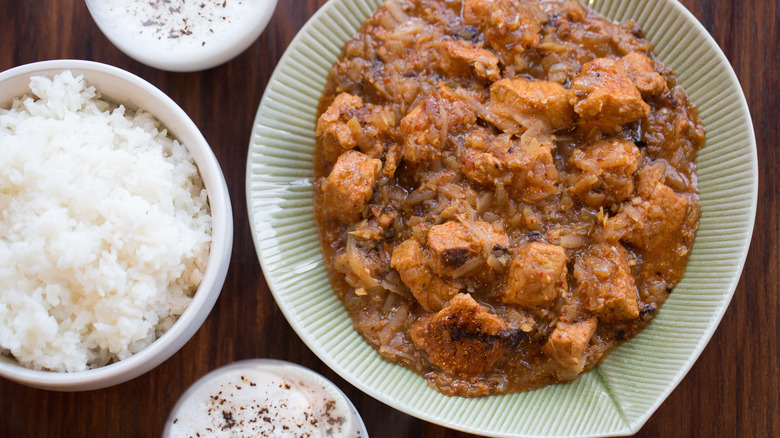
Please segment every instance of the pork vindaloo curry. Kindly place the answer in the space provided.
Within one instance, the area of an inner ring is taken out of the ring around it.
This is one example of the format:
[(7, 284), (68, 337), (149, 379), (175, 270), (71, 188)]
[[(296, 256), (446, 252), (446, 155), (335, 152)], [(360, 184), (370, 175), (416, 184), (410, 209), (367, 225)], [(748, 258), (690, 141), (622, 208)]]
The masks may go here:
[(447, 395), (480, 396), (529, 390), (553, 383), (569, 381), (596, 365), (609, 351), (647, 326), (684, 272), (700, 215), (695, 168), (696, 151), (705, 143), (703, 125), (671, 70), (656, 58), (641, 29), (633, 22), (613, 23), (576, 2), (495, 0), (391, 0), (367, 19), (332, 68), (320, 103), (315, 156), (315, 213), (330, 279), (358, 330), (383, 358), (407, 367), (424, 376), (433, 387)]

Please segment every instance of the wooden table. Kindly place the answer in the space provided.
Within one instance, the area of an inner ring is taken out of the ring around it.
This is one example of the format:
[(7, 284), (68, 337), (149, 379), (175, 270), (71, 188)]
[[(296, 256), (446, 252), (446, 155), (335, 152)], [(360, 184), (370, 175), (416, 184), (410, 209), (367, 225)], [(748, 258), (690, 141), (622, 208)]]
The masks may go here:
[[(341, 387), (359, 409), (371, 437), (462, 437), (470, 436), (413, 418), (383, 404), (360, 392), (327, 368), (298, 338), (276, 305), (260, 269), (251, 238), (244, 192), (247, 149), (253, 118), (267, 82), (277, 62), (294, 35), (326, 0), (281, 0), (270, 25), (253, 46), (228, 64), (202, 72), (182, 74), (164, 72), (141, 64), (124, 55), (105, 38), (91, 18), (83, 0), (0, 0), (0, 71), (29, 62), (60, 58), (81, 58), (115, 65), (145, 78), (171, 96), (199, 126), (219, 159), (228, 182), (234, 214), (235, 240), (230, 269), (220, 299), (202, 328), (176, 355), (152, 371), (132, 381), (107, 389), (87, 392), (63, 393), (32, 389), (0, 378), (0, 437), (59, 437), (158, 436), (168, 413), (181, 393), (200, 376), (222, 365), (245, 358), (276, 358), (298, 363), (322, 373)], [(742, 84), (752, 114), (758, 143), (760, 174), (759, 205), (751, 251), (734, 298), (717, 332), (686, 378), (656, 412), (637, 436), (650, 437), (730, 436), (765, 437), (780, 435), (780, 292), (780, 190), (780, 58), (776, 43), (780, 38), (780, 4), (775, 0), (682, 0), (724, 49)]]

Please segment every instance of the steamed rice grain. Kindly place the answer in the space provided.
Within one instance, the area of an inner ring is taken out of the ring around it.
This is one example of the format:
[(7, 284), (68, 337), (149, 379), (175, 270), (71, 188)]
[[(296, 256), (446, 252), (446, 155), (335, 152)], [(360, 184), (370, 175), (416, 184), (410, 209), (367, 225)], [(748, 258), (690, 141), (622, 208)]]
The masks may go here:
[(30, 368), (72, 372), (98, 367), (130, 356), (148, 346), (174, 323), (190, 302), (204, 272), (210, 246), (211, 222), (206, 192), (191, 155), (183, 145), (171, 138), (149, 112), (131, 110), (108, 103), (81, 77), (66, 71), (52, 78), (34, 76), (29, 83), (32, 94), (14, 100), (11, 109), (0, 109), (0, 351)]

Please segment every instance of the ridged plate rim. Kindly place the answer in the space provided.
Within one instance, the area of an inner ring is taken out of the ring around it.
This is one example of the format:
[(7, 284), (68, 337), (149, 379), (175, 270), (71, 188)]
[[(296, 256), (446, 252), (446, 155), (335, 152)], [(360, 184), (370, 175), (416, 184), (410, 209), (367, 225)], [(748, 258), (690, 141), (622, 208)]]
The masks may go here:
[(715, 331), (735, 291), (747, 253), (754, 224), (758, 189), (758, 170), (755, 138), (747, 104), (732, 67), (713, 39), (691, 13), (675, 0), (612, 1), (592, 0), (583, 2), (610, 18), (622, 21), (631, 18), (642, 26), (662, 60), (673, 67), (693, 101), (699, 106), (708, 134), (707, 144), (699, 156), (702, 220), (686, 274), (653, 323), (636, 338), (623, 344), (592, 372), (571, 383), (520, 394), (477, 399), (447, 398), (428, 388), (422, 378), (401, 367), (384, 362), (354, 331), (344, 308), (332, 292), (323, 265), (311, 206), (312, 182), (311, 156), (316, 105), (325, 82), (325, 76), (347, 38), (383, 0), (330, 0), (303, 27), (280, 60), (258, 108), (249, 145), (246, 181), (246, 192), (251, 229), (259, 261), (276, 302), (297, 334), (327, 365), (353, 385), (382, 402), (421, 419), (471, 433), (498, 437), (607, 436), (635, 434), (687, 373)]

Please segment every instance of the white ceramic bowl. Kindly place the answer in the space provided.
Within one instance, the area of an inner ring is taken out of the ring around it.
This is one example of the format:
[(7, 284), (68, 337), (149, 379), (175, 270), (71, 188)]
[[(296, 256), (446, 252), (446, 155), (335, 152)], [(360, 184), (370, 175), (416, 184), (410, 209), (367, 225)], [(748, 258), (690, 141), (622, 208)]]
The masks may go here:
[[(89, 11), (100, 29), (109, 40), (124, 53), (142, 63), (164, 70), (182, 72), (204, 70), (224, 63), (237, 56), (245, 50), (257, 39), (268, 23), (277, 4), (277, 0), (245, 0), (241, 2), (227, 2), (227, 9), (212, 1), (204, 2), (205, 7), (200, 8), (200, 2), (175, 0), (171, 3), (142, 2), (129, 0), (86, 0)], [(185, 14), (188, 18), (187, 24), (181, 24)]]
[(212, 242), (206, 269), (201, 283), (191, 303), (174, 325), (148, 347), (127, 359), (98, 368), (81, 372), (65, 373), (32, 370), (21, 366), (11, 358), (0, 354), (0, 376), (37, 388), (66, 391), (91, 390), (115, 385), (132, 379), (156, 367), (175, 353), (193, 336), (210, 312), (219, 295), (227, 273), (232, 247), (232, 211), (226, 183), (220, 167), (210, 147), (194, 123), (176, 103), (161, 91), (141, 78), (118, 68), (94, 62), (77, 60), (53, 60), (19, 66), (0, 73), (0, 107), (8, 108), (13, 98), (29, 92), (29, 77), (37, 75), (53, 76), (65, 70), (84, 75), (89, 85), (94, 86), (106, 99), (133, 109), (141, 108), (151, 113), (192, 153), (208, 194), (212, 219)]
[[(209, 434), (208, 428), (215, 427), (224, 432), (218, 436), (265, 436), (275, 428), (289, 427), (288, 434), (298, 434), (302, 436), (319, 436), (324, 433), (331, 438), (368, 438), (363, 421), (352, 403), (337, 386), (319, 374), (302, 366), (288, 362), (270, 359), (249, 359), (226, 365), (207, 374), (194, 383), (180, 398), (172, 410), (165, 425), (163, 438), (198, 435), (204, 436)], [(269, 421), (254, 422), (264, 411)], [(229, 413), (232, 424), (225, 423), (225, 412)], [(220, 426), (230, 426), (226, 433)], [(304, 418), (310, 421), (299, 421)]]
[(247, 201), (256, 249), (266, 278), (280, 308), (301, 338), (324, 362), (353, 385), (386, 404), (421, 419), (475, 434), (498, 437), (597, 437), (635, 434), (686, 374), (715, 331), (737, 286), (751, 239), (757, 203), (758, 172), (756, 144), (748, 108), (739, 83), (726, 57), (696, 18), (676, 0), (580, 0), (612, 20), (633, 20), (641, 25), (662, 61), (673, 68), (693, 103), (698, 107), (707, 132), (706, 146), (697, 154), (702, 208), (701, 221), (683, 281), (679, 283), (649, 327), (611, 353), (598, 367), (571, 383), (518, 394), (470, 399), (445, 396), (428, 387), (425, 379), (400, 366), (386, 362), (355, 331), (345, 309), (332, 290), (325, 270), (312, 209), (313, 177), (312, 155), (315, 143), (316, 112), (330, 69), (346, 43), (363, 21), (386, 0), (331, 0), (303, 27), (280, 60), (261, 101), (249, 145), (247, 171)]

